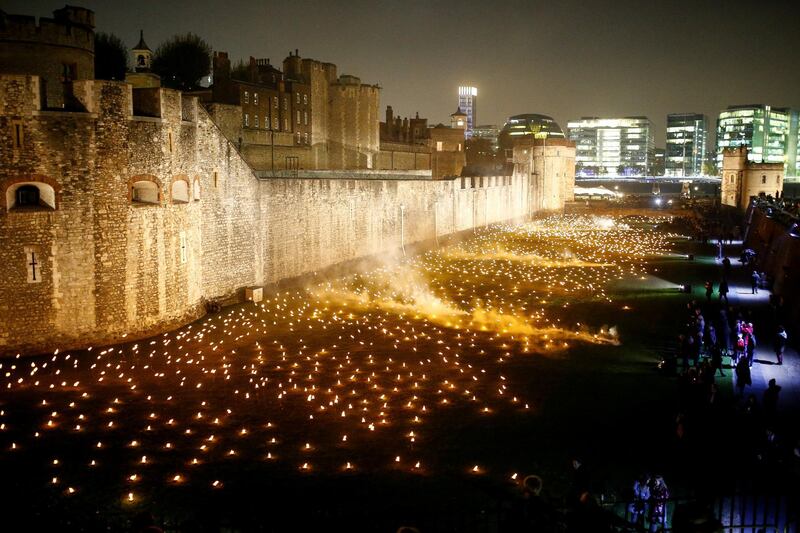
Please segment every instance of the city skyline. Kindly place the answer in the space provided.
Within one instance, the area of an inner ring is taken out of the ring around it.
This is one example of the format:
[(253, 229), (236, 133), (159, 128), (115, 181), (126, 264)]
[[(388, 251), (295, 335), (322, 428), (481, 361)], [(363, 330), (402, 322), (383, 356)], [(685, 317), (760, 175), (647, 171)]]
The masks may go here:
[[(714, 117), (730, 105), (761, 103), (786, 107), (800, 107), (800, 72), (789, 67), (793, 59), (786, 34), (768, 25), (754, 26), (748, 3), (738, 2), (692, 4), (685, 2), (646, 5), (630, 2), (597, 2), (590, 6), (573, 2), (550, 4), (508, 2), (493, 6), (469, 1), (426, 4), (415, 2), (385, 2), (377, 10), (360, 1), (345, 4), (310, 1), (267, 5), (235, 0), (224, 5), (193, 3), (191, 11), (181, 4), (158, 4), (148, 1), (126, 5), (90, 0), (79, 4), (96, 12), (98, 30), (115, 34), (129, 46), (136, 45), (140, 28), (153, 49), (170, 35), (192, 31), (207, 40), (215, 50), (228, 50), (232, 59), (269, 56), (276, 64), (297, 47), (302, 56), (339, 64), (341, 73), (353, 73), (382, 87), (381, 106), (391, 105), (400, 116), (427, 115), (433, 123), (446, 123), (453, 106), (453, 92), (466, 81), (481, 91), (481, 123), (502, 125), (509, 116), (524, 113), (541, 113), (553, 116), (560, 125), (584, 116), (615, 117), (647, 115), (654, 123), (656, 146), (665, 146), (666, 114), (695, 112)], [(62, 6), (61, 2), (8, 0), (2, 8), (8, 12), (50, 16), (51, 11)], [(797, 5), (771, 5), (774, 20), (791, 20), (799, 14)], [(702, 37), (704, 46), (697, 49), (696, 38)], [(443, 16), (455, 24), (440, 25)], [(618, 13), (628, 11), (632, 17), (619, 17)], [(264, 22), (243, 25), (243, 20)], [(417, 80), (426, 80), (424, 91)]]

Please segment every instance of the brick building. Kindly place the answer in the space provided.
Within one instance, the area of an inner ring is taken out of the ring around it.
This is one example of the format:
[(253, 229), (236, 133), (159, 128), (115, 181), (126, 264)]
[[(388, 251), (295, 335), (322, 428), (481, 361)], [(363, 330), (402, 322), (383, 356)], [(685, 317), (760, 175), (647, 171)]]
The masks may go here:
[(216, 52), (213, 57), (214, 83), (202, 96), (216, 120), (225, 126), (222, 131), (235, 143), (250, 165), (259, 171), (275, 171), (305, 169), (372, 169), (378, 152), (377, 111), (379, 87), (362, 84), (359, 78), (344, 75), (337, 78), (336, 65), (299, 57), (299, 50), (284, 58), (282, 71), (265, 59), (250, 58), (243, 68), (232, 69), (227, 52)]

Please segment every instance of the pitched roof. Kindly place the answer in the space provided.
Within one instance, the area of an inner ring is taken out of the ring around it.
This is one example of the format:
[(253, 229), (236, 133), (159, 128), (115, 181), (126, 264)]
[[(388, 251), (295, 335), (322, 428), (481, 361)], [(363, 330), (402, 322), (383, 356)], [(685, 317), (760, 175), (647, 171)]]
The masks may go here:
[(140, 30), (140, 38), (139, 43), (132, 49), (137, 50), (145, 50), (152, 51), (147, 45), (144, 41), (143, 36), (143, 30)]

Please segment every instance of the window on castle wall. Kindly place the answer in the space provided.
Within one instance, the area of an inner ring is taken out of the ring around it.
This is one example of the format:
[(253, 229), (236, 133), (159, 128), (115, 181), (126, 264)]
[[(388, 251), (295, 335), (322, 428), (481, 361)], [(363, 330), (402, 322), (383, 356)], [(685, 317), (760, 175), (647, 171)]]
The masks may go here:
[(214, 171), (213, 174), (213, 184), (216, 189), (218, 186), (219, 175), (218, 171)]
[(22, 122), (18, 120), (12, 120), (10, 124), (11, 129), (12, 147), (15, 150), (19, 150), (23, 147), (24, 141), (24, 128)]
[(284, 131), (289, 131), (289, 125), (288, 118), (285, 118), (284, 121)]
[(10, 211), (39, 210), (56, 210), (56, 193), (52, 186), (41, 182), (24, 182), (11, 185), (6, 191), (6, 204)]
[(196, 178), (193, 183), (193, 197), (194, 201), (199, 201), (201, 198), (201, 189), (200, 182), (199, 178)]
[(249, 93), (248, 91), (244, 91), (244, 96), (243, 101), (244, 99), (244, 104), (249, 104)]
[(259, 96), (258, 93), (254, 93), (253, 97), (254, 105), (258, 105), (259, 100)]
[(308, 95), (307, 94), (303, 94), (303, 104), (306, 105), (307, 105), (307, 99)]
[(308, 125), (308, 115), (306, 111), (304, 111), (303, 114), (303, 121), (304, 125)]
[(185, 180), (181, 179), (177, 179), (172, 183), (171, 190), (171, 196), (173, 204), (181, 204), (190, 202), (189, 189), (189, 185)]
[(134, 182), (131, 187), (131, 202), (138, 204), (159, 204), (159, 192), (158, 185), (151, 181), (140, 181)]
[(296, 112), (296, 124), (300, 125), (300, 112), (298, 109)]
[(247, 127), (249, 126), (249, 114), (245, 113), (244, 116), (244, 126)]
[(766, 175), (762, 175), (762, 184), (766, 184)]
[(441, 141), (437, 141), (436, 144), (436, 150), (439, 151), (443, 151), (443, 142)]
[(304, 133), (303, 135), (304, 139), (304, 144), (309, 144), (308, 135), (308, 133)]
[(300, 93), (296, 93), (296, 103), (299, 104), (300, 104)]
[(173, 151), (173, 135), (171, 131), (169, 132), (168, 133), (168, 149), (169, 153), (172, 153)]
[(269, 119), (270, 118), (266, 117), (264, 119), (264, 129), (269, 129)]
[(259, 119), (258, 115), (254, 115), (254, 127), (257, 129), (259, 126)]
[(277, 117), (276, 116), (273, 120), (273, 128), (274, 130), (278, 130), (279, 128), (279, 121)]

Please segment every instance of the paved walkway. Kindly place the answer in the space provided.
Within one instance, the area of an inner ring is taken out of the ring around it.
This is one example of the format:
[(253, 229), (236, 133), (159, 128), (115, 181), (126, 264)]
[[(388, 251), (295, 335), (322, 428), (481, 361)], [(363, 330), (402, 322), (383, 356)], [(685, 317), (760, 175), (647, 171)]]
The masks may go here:
[[(771, 291), (759, 288), (757, 294), (753, 294), (750, 281), (751, 269), (742, 265), (739, 260), (741, 247), (741, 241), (724, 247), (724, 254), (731, 260), (731, 278), (729, 282), (730, 292), (728, 296), (730, 305), (743, 310), (752, 310), (754, 317), (754, 324), (757, 346), (751, 373), (753, 385), (748, 392), (755, 394), (760, 403), (769, 381), (773, 377), (782, 388), (778, 407), (780, 411), (790, 408), (800, 408), (800, 358), (796, 349), (798, 339), (789, 337), (787, 348), (784, 353), (783, 365), (778, 366), (773, 346), (773, 341), (777, 325), (773, 318), (773, 312), (769, 304)], [(703, 254), (707, 253), (713, 258), (716, 254), (716, 241), (711, 241), (703, 249)], [(722, 270), (721, 261), (717, 261), (720, 272), (720, 280)], [(715, 279), (715, 291), (718, 287), (718, 283)]]

